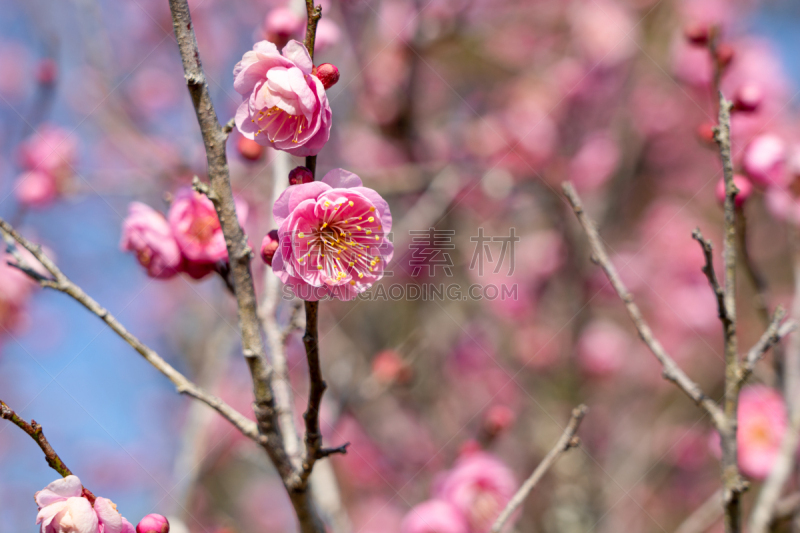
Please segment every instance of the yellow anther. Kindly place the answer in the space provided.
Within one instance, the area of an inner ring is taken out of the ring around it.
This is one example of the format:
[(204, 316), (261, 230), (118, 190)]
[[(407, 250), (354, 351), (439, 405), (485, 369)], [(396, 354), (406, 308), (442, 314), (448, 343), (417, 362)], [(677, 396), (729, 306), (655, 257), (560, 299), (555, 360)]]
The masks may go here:
[(375, 218), (374, 220), (374, 217), (370, 216), (368, 219), (368, 222), (374, 222)]
[(350, 207), (354, 206), (354, 202), (353, 201), (349, 201), (348, 203)]
[(358, 274), (359, 278), (363, 278), (364, 277), (363, 273), (360, 273)]
[(367, 229), (366, 232), (367, 235), (371, 234), (373, 232), (369, 229)]
[(375, 210), (375, 207), (371, 207), (369, 208), (370, 212), (375, 212), (376, 208)]
[(305, 238), (305, 234), (303, 232), (299, 232), (298, 235), (299, 238)]

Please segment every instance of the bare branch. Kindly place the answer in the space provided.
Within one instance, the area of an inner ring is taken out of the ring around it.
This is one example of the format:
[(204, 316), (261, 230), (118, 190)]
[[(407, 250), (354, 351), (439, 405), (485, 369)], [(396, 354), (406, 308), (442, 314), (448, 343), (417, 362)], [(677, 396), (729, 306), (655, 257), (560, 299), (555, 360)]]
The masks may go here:
[(705, 262), (702, 271), (706, 276), (717, 300), (718, 316), (722, 322), (724, 328), (731, 318), (728, 316), (725, 304), (725, 293), (718, 280), (713, 264), (713, 247), (710, 241), (704, 238), (699, 228), (696, 228), (692, 234), (692, 238), (696, 240), (701, 246), (704, 256)]
[(318, 320), (318, 302), (312, 302), (306, 301), (305, 306), (306, 322), (305, 333), (303, 337), (309, 369), (309, 391), (307, 409), (303, 416), (305, 421), (305, 448), (302, 459), (301, 483), (305, 484), (313, 468), (315, 461), (321, 457), (322, 443), (322, 437), (319, 424), (319, 416), (323, 395), (327, 386), (322, 376), (319, 358)]
[(526, 498), (544, 475), (558, 459), (561, 455), (570, 449), (579, 445), (579, 440), (575, 435), (587, 411), (586, 406), (582, 404), (574, 409), (569, 423), (558, 441), (512, 498), (500, 514), (491, 529), (491, 533), (499, 533), (510, 517)]
[(609, 258), (594, 223), (586, 214), (579, 196), (571, 184), (567, 182), (563, 186), (564, 193), (572, 207), (587, 235), (593, 255), (593, 260), (602, 268), (614, 289), (623, 302), (641, 338), (662, 365), (664, 378), (674, 383), (698, 405), (703, 407), (709, 415), (717, 428), (724, 427), (726, 422), (722, 411), (718, 405), (701, 390), (698, 384), (691, 380), (669, 355), (658, 340), (654, 336), (652, 331)]
[[(66, 477), (73, 474), (52, 447), (44, 434), (41, 426), (34, 419), (29, 423), (20, 417), (0, 399), (0, 418), (8, 420), (21, 429), (33, 439), (38, 445), (44, 454), (48, 465), (63, 477)], [(92, 492), (84, 487), (82, 495), (88, 498), (93, 504), (95, 497)]]
[(778, 344), (780, 340), (792, 332), (797, 328), (797, 323), (791, 320), (781, 323), (786, 314), (782, 308), (778, 307), (775, 312), (766, 331), (762, 335), (757, 342), (749, 351), (745, 358), (740, 370), (739, 385), (741, 387), (753, 371), (757, 363), (766, 353), (770, 349)]
[(43, 253), (41, 247), (30, 242), (4, 220), (0, 218), (0, 229), (9, 235), (20, 245), (31, 253), (53, 277), (53, 279), (39, 279), (40, 285), (57, 290), (70, 296), (106, 323), (113, 331), (138, 352), (153, 366), (172, 381), (179, 393), (188, 395), (206, 404), (218, 412), (246, 436), (258, 442), (262, 441), (255, 423), (237, 411), (219, 398), (199, 387), (178, 371), (126, 329), (116, 318), (69, 279), (47, 255)]
[[(322, 13), (322, 9), (320, 5), (314, 6), (314, 0), (306, 0), (307, 16), (307, 24), (305, 40), (305, 45), (313, 61), (314, 56), (315, 40), (317, 25)], [(313, 167), (308, 167), (310, 168), (314, 171)]]

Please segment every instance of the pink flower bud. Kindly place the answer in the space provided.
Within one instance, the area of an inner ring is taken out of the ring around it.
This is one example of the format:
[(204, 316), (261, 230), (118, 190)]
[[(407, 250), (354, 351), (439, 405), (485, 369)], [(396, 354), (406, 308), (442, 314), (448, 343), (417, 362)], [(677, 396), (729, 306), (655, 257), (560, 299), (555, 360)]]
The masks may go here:
[(715, 124), (709, 122), (705, 122), (700, 124), (697, 128), (696, 132), (698, 137), (700, 141), (706, 144), (712, 144), (715, 142), (714, 137), (714, 132)]
[(722, 44), (717, 47), (716, 57), (719, 64), (722, 69), (724, 69), (728, 67), (734, 58), (735, 54), (734, 50), (732, 46), (727, 44)]
[(782, 138), (774, 134), (766, 133), (759, 136), (752, 140), (745, 149), (742, 161), (745, 172), (755, 183), (763, 186), (784, 185), (787, 179), (786, 166), (787, 152), (786, 145)]
[(261, 254), (262, 259), (267, 265), (272, 266), (272, 261), (279, 244), (278, 230), (273, 229), (266, 235), (262, 241)]
[(707, 24), (700, 22), (694, 22), (687, 24), (684, 28), (684, 35), (688, 42), (696, 46), (707, 46), (709, 39), (709, 28)]
[(515, 423), (516, 416), (512, 409), (504, 405), (494, 405), (485, 413), (483, 423), (484, 431), (491, 436), (496, 436), (509, 428)]
[(314, 177), (310, 169), (304, 166), (298, 166), (292, 170), (289, 174), (289, 185), (297, 185), (309, 183), (314, 181)]
[(332, 64), (328, 63), (323, 63), (315, 68), (315, 73), (323, 85), (325, 89), (328, 89), (334, 85), (339, 81), (340, 75), (338, 68)]
[[(735, 207), (740, 208), (753, 192), (753, 186), (751, 182), (746, 176), (736, 174), (738, 175), (734, 175), (734, 183), (739, 191), (735, 198)], [(717, 184), (715, 192), (717, 198), (720, 203), (724, 203), (725, 197), (725, 183), (723, 177)]]
[(36, 67), (36, 78), (38, 82), (43, 85), (50, 85), (56, 82), (58, 71), (58, 67), (55, 61), (51, 58), (45, 58), (40, 60)]
[(237, 143), (237, 149), (240, 155), (245, 159), (252, 161), (257, 161), (264, 155), (264, 147), (255, 141), (242, 136), (239, 139)]
[(752, 83), (751, 82), (740, 87), (734, 95), (734, 109), (738, 111), (749, 112), (755, 111), (760, 105), (763, 99), (763, 93), (759, 85)]
[(37, 170), (33, 170), (22, 174), (17, 178), (14, 190), (15, 195), (19, 203), (28, 207), (45, 207), (52, 203), (58, 195), (58, 185), (55, 177), (51, 174)]
[(157, 514), (149, 514), (142, 519), (136, 527), (136, 533), (168, 533), (170, 529), (169, 521), (164, 516)]
[(372, 363), (372, 371), (373, 375), (377, 381), (383, 384), (390, 384), (395, 382), (406, 383), (412, 378), (412, 372), (408, 365), (403, 361), (401, 356), (395, 350), (384, 350), (376, 355)]

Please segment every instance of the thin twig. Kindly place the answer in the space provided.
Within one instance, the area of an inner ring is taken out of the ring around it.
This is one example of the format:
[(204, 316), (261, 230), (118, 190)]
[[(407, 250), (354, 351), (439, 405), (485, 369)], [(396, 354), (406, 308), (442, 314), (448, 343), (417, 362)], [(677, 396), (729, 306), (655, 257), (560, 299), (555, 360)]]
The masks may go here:
[(727, 312), (725, 304), (725, 293), (718, 280), (713, 264), (713, 247), (710, 241), (704, 238), (699, 228), (696, 228), (692, 234), (692, 238), (696, 240), (701, 246), (704, 256), (705, 261), (702, 270), (708, 280), (717, 300), (718, 316), (724, 325), (730, 321)]
[(778, 345), (781, 340), (797, 328), (797, 323), (792, 320), (788, 320), (782, 323), (783, 319), (787, 313), (779, 306), (774, 313), (767, 329), (762, 335), (757, 342), (748, 352), (740, 369), (739, 386), (741, 387), (753, 371), (757, 363), (766, 353), (771, 348)]
[[(307, 25), (305, 39), (305, 45), (313, 62), (315, 43), (315, 39), (318, 22), (321, 17), (322, 9), (321, 5), (314, 5), (314, 0), (306, 0), (307, 16)], [(314, 170), (312, 167), (312, 173)]]
[(307, 409), (303, 416), (305, 421), (305, 435), (304, 439), (305, 447), (302, 459), (301, 479), (304, 484), (307, 480), (316, 460), (321, 457), (322, 439), (319, 422), (319, 417), (323, 395), (327, 386), (322, 376), (319, 354), (318, 323), (318, 302), (312, 302), (306, 301), (305, 305), (306, 325), (303, 340), (305, 346), (309, 371), (309, 389)]
[(510, 517), (523, 502), (544, 475), (558, 459), (561, 455), (570, 449), (579, 445), (579, 440), (575, 435), (587, 410), (586, 405), (580, 405), (573, 410), (571, 418), (566, 428), (558, 441), (532, 473), (530, 477), (525, 481), (500, 514), (491, 529), (491, 533), (499, 533)]
[[(33, 439), (38, 445), (42, 451), (49, 466), (63, 477), (66, 477), (73, 474), (50, 444), (43, 432), (41, 425), (34, 420), (29, 423), (17, 415), (7, 404), (0, 400), (0, 418), (8, 420), (21, 429)], [(84, 487), (82, 495), (88, 498), (93, 504), (95, 497), (92, 492)]]
[(30, 252), (37, 261), (52, 275), (53, 279), (38, 279), (40, 285), (67, 294), (105, 322), (113, 331), (138, 352), (153, 366), (168, 378), (175, 386), (178, 392), (194, 398), (210, 406), (230, 422), (246, 436), (258, 442), (262, 440), (255, 423), (243, 415), (219, 398), (199, 387), (179, 372), (131, 333), (110, 313), (69, 279), (43, 251), (41, 247), (30, 242), (4, 220), (0, 218), (0, 229), (12, 237), (17, 243)]
[(674, 383), (698, 405), (703, 407), (709, 415), (717, 428), (725, 424), (724, 414), (718, 405), (702, 391), (698, 384), (691, 380), (666, 351), (659, 341), (655, 338), (652, 331), (608, 256), (594, 223), (586, 214), (579, 196), (572, 185), (568, 182), (563, 184), (563, 190), (588, 238), (594, 261), (601, 267), (618, 295), (625, 305), (629, 315), (644, 342), (662, 365), (664, 378)]

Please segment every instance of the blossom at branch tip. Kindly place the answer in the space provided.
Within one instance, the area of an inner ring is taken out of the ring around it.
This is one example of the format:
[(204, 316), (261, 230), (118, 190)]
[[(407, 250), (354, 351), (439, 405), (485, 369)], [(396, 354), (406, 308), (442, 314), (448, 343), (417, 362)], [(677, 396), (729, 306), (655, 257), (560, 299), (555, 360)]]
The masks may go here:
[(439, 499), (432, 499), (415, 506), (408, 512), (400, 526), (400, 533), (465, 533), (469, 531), (465, 517), (454, 505), (447, 501)]
[(115, 504), (106, 498), (97, 497), (93, 505), (83, 494), (83, 489), (80, 479), (76, 476), (70, 475), (62, 479), (56, 480), (34, 495), (39, 511), (36, 524), (40, 525), (40, 533), (134, 533), (133, 526), (118, 512)]
[(263, 145), (285, 151), (296, 156), (312, 156), (317, 154), (329, 139), (331, 124), (331, 111), (322, 82), (312, 73), (313, 63), (304, 45), (292, 39), (280, 54), (274, 43), (262, 41), (255, 44), (253, 50), (246, 52), (234, 69), (234, 87), (244, 98), (236, 114), (235, 123), (242, 135)]
[(478, 451), (464, 455), (457, 461), (453, 469), (446, 473), (436, 484), (434, 496), (450, 503), (463, 514), (467, 521), (469, 533), (486, 533), (513, 496), (517, 489), (517, 484), (513, 472), (492, 454)]
[(120, 248), (124, 251), (134, 252), (140, 264), (146, 269), (148, 276), (163, 279), (169, 278), (178, 273), (181, 262), (181, 252), (169, 224), (164, 216), (150, 207), (140, 202), (131, 202), (128, 216), (123, 222)]
[(166, 517), (158, 514), (149, 514), (142, 519), (136, 527), (136, 533), (169, 533), (170, 527), (169, 522)]
[(329, 296), (349, 301), (368, 289), (383, 276), (385, 267), (392, 257), (393, 245), (387, 238), (392, 226), (392, 219), (388, 204), (376, 191), (362, 186), (360, 177), (342, 169), (334, 169), (327, 173), (321, 181), (291, 186), (284, 191), (274, 204), (273, 213), (279, 228), (280, 245), (273, 258), (272, 267), (284, 283), (290, 286), (298, 297), (312, 301)]

